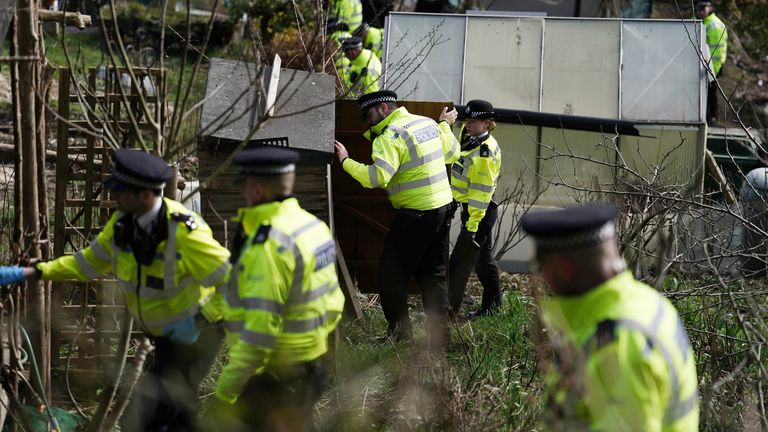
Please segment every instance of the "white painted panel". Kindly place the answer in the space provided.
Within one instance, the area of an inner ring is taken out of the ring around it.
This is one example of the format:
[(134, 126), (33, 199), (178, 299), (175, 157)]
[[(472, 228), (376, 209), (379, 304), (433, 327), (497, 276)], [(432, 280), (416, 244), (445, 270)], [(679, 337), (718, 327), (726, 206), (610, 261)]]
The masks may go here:
[(619, 107), (620, 21), (574, 20), (546, 20), (544, 38), (544, 60), (542, 100), (542, 111), (562, 114), (616, 118), (619, 112)]
[(467, 28), (466, 62), (464, 80), (464, 97), (462, 103), (472, 99), (487, 99), (497, 107), (529, 110), (538, 110), (540, 86), (541, 60), (541, 34), (543, 18), (495, 18), (469, 17)]
[(386, 48), (385, 82), (383, 88), (395, 90), (401, 100), (442, 101), (459, 101), (461, 97), (461, 82), (463, 63), (465, 17), (457, 17), (416, 14), (393, 14), (389, 16), (390, 30), (386, 34), (387, 41)]
[(700, 26), (693, 22), (624, 21), (623, 26), (623, 62), (621, 86), (622, 90), (622, 118), (634, 120), (661, 121), (700, 121), (701, 82), (702, 72), (697, 50), (700, 39)]

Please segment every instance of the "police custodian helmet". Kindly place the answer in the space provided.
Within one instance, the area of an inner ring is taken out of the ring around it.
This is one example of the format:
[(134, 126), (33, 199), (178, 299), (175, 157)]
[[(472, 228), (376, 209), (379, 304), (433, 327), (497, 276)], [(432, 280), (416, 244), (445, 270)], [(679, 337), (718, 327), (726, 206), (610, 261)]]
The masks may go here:
[(594, 204), (556, 210), (532, 211), (525, 214), (522, 219), (522, 229), (534, 238), (537, 251), (544, 252), (567, 252), (589, 248), (617, 236), (614, 220), (618, 210), (612, 205)]
[(137, 190), (160, 190), (164, 188), (166, 183), (173, 175), (173, 171), (166, 162), (156, 156), (137, 149), (117, 149), (112, 156), (113, 167), (111, 175), (104, 183), (106, 188), (113, 191), (120, 191), (132, 189)]

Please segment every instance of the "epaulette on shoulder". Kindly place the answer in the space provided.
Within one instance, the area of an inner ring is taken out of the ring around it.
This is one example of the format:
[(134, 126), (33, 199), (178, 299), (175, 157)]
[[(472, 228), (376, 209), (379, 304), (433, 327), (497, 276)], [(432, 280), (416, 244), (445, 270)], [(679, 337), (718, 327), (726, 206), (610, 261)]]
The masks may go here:
[(183, 223), (190, 232), (198, 228), (198, 225), (194, 216), (178, 212), (171, 213), (171, 219), (177, 222)]
[(256, 233), (253, 238), (252, 243), (256, 244), (263, 243), (268, 239), (271, 228), (271, 225), (261, 225), (258, 229)]
[(595, 335), (596, 343), (596, 348), (599, 349), (613, 342), (616, 338), (616, 332), (617, 322), (614, 320), (606, 320), (598, 323), (597, 328)]
[(480, 156), (483, 157), (489, 157), (491, 153), (488, 145), (484, 143), (485, 144), (481, 144), (480, 149)]

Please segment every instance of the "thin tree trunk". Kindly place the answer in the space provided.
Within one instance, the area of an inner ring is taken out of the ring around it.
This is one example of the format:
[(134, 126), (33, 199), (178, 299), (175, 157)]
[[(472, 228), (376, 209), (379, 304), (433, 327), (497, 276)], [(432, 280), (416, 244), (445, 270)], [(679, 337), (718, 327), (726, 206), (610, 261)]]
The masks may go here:
[[(38, 198), (38, 156), (37, 85), (36, 81), (39, 77), (39, 61), (21, 61), (19, 65), (19, 111), (21, 119), (19, 136), (22, 157), (20, 181), (15, 184), (25, 183), (25, 188), (21, 197), (22, 205), (22, 221), (23, 251), (30, 260), (40, 258), (40, 210)], [(27, 283), (27, 315), (26, 324), (38, 363), (41, 382), (36, 384), (46, 392), (44, 396), (48, 396), (50, 369), (49, 323), (46, 319), (46, 305), (45, 290), (40, 282)], [(36, 57), (40, 55), (37, 10), (37, 0), (20, 0), (17, 4), (18, 44), (19, 56)], [(36, 375), (32, 374), (36, 381)]]

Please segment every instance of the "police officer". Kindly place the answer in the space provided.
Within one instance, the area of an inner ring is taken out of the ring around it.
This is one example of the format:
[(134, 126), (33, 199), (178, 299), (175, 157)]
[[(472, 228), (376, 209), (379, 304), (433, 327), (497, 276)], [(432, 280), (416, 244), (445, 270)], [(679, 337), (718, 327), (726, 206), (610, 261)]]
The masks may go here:
[(349, 74), (350, 60), (346, 57), (341, 49), (342, 42), (353, 35), (349, 32), (346, 24), (339, 21), (334, 17), (329, 17), (326, 23), (326, 33), (328, 40), (332, 42), (331, 44), (333, 51), (334, 63), (338, 78), (337, 87), (341, 89), (340, 94), (345, 92)]
[(117, 202), (118, 209), (90, 245), (74, 254), (26, 268), (15, 268), (17, 275), (20, 271), (25, 277), (56, 281), (71, 280), (90, 281), (108, 272), (113, 272), (123, 293), (126, 305), (145, 333), (153, 338), (155, 349), (154, 358), (122, 420), (122, 430), (189, 430), (197, 416), (197, 388), (216, 356), (222, 338), (217, 329), (205, 324), (220, 320), (220, 309), (210, 301), (215, 291), (214, 285), (223, 283), (230, 268), (228, 251), (213, 239), (211, 230), (200, 217), (188, 210), (181, 203), (159, 196), (174, 171), (162, 160), (140, 150), (119, 149), (114, 154), (112, 176), (104, 182)]
[(350, 30), (356, 29), (362, 24), (363, 16), (362, 0), (331, 0), (331, 5), (329, 13), (329, 16), (337, 18), (339, 22), (345, 23)]
[(547, 377), (549, 395), (546, 416), (550, 430), (671, 431), (697, 431), (699, 416), (696, 365), (687, 334), (673, 305), (654, 289), (634, 279), (626, 267), (617, 247), (615, 223), (616, 208), (605, 205), (590, 205), (559, 210), (529, 212), (522, 218), (522, 228), (535, 240), (538, 266), (554, 295), (544, 307), (544, 321), (552, 331), (555, 354), (555, 368)]
[[(715, 13), (714, 7), (709, 0), (695, 2), (695, 11), (698, 18), (703, 20), (703, 23), (706, 29), (706, 38), (710, 56), (710, 66), (716, 78), (720, 78), (727, 55), (727, 45), (728, 35), (726, 27), (722, 21)], [(716, 80), (712, 80), (709, 84), (707, 102), (707, 119), (711, 124), (716, 119), (718, 107), (717, 99), (718, 95), (718, 89)]]
[(451, 169), (451, 187), (454, 200), (461, 206), (461, 230), (450, 259), (449, 270), (449, 304), (452, 314), (458, 314), (462, 303), (468, 278), (474, 268), (483, 287), (483, 294), (480, 309), (470, 313), (471, 318), (488, 315), (500, 306), (501, 298), (499, 271), (493, 251), (492, 231), (497, 219), (497, 204), (493, 199), (501, 167), (501, 152), (498, 144), (491, 134), (495, 127), (493, 106), (490, 102), (483, 100), (470, 100), (465, 107), (465, 125), (461, 132), (461, 156)]
[(348, 72), (344, 79), (345, 90), (345, 94), (350, 97), (357, 97), (361, 95), (378, 91), (380, 87), (379, 79), (382, 72), (382, 66), (380, 61), (376, 55), (371, 51), (363, 48), (362, 38), (354, 36), (344, 40), (341, 47), (345, 55), (350, 61)]
[(382, 59), (383, 47), (383, 29), (372, 27), (366, 22), (363, 22), (361, 26), (356, 29), (353, 35), (361, 38), (363, 43), (363, 48), (372, 51), (380, 61)]
[(372, 142), (372, 165), (366, 165), (351, 159), (344, 145), (336, 141), (336, 152), (343, 169), (365, 188), (385, 188), (397, 213), (386, 238), (378, 269), (378, 284), (383, 312), (388, 322), (388, 335), (398, 340), (411, 339), (411, 326), (408, 313), (407, 286), (410, 279), (414, 277), (420, 289), (427, 318), (427, 329), (431, 348), (439, 348), (448, 343), (446, 316), (447, 310), (446, 261), (450, 220), (448, 215), (452, 199), (445, 165), (458, 159), (459, 151), (458, 144), (449, 127), (457, 117), (457, 111), (444, 108), (438, 125), (430, 118), (410, 114), (404, 107), (397, 107), (395, 92), (385, 90), (361, 96), (358, 100), (364, 119), (371, 128), (363, 135)]
[(205, 427), (209, 430), (275, 430), (300, 431), (312, 429), (313, 408), (328, 382), (324, 356), (328, 349), (327, 339), (340, 320), (345, 299), (339, 287), (335, 265), (336, 258), (335, 243), (326, 224), (300, 207), (296, 198), (292, 196), (295, 166), (299, 158), (296, 152), (285, 148), (263, 147), (237, 152), (233, 161), (240, 169), (243, 196), (248, 206), (239, 210), (239, 227), (232, 258), (234, 267), (227, 287), (220, 292), (224, 299), (224, 320), (229, 348), (229, 359), (218, 379), (214, 401)]

